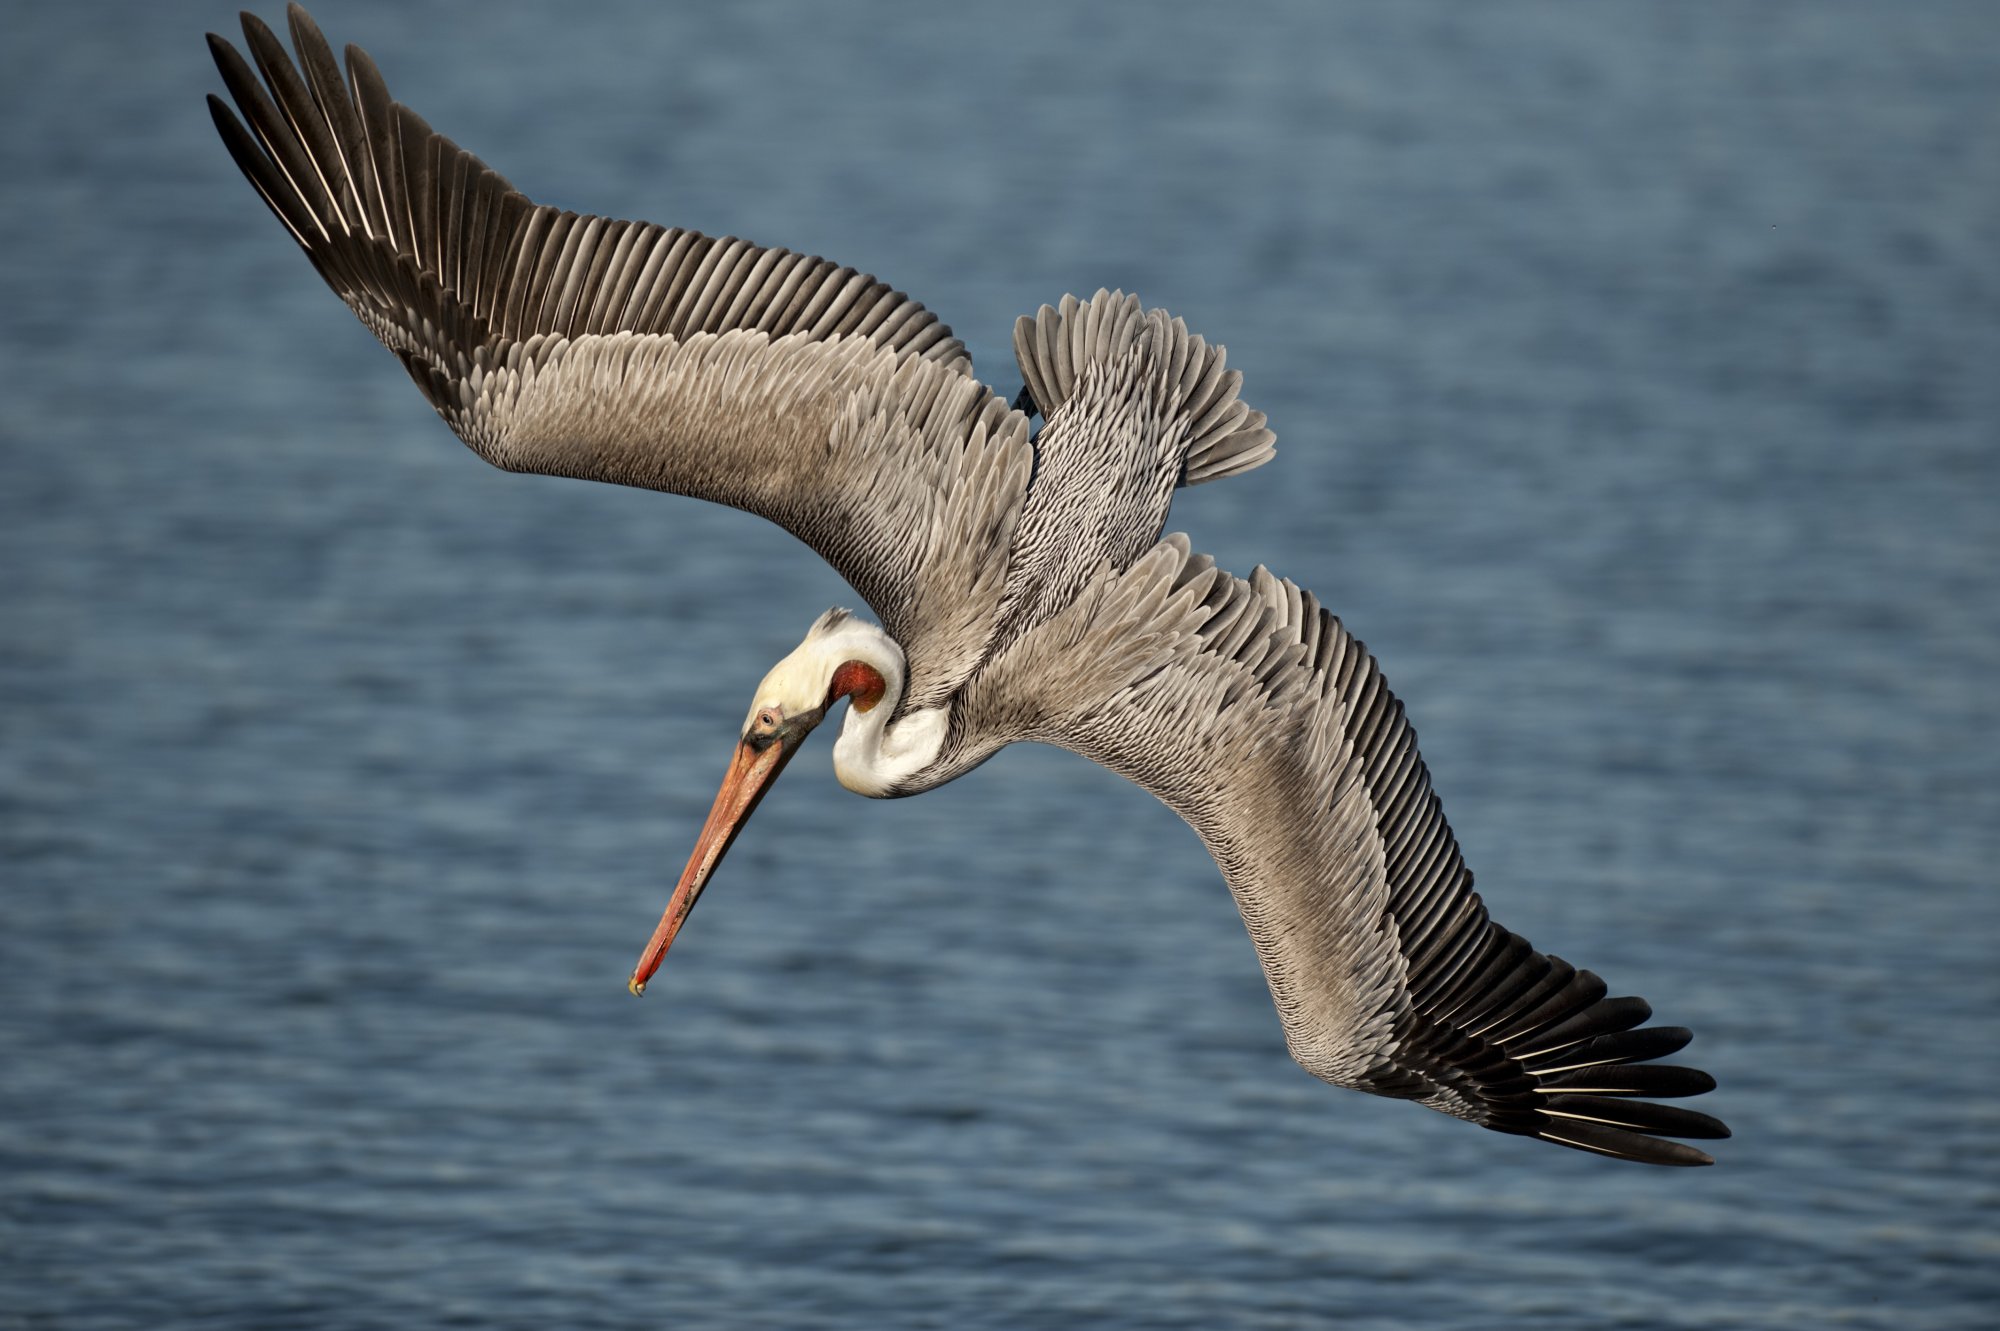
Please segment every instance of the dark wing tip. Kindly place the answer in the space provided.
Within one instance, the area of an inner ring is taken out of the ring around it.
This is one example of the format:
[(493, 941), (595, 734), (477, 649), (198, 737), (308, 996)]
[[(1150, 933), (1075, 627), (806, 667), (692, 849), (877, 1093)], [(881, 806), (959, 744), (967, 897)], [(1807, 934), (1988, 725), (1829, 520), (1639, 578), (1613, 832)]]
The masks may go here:
[[(1670, 1138), (1721, 1140), (1733, 1135), (1723, 1122), (1708, 1114), (1675, 1105), (1654, 1103), (1653, 1099), (1679, 1099), (1713, 1091), (1716, 1079), (1700, 1069), (1649, 1062), (1686, 1047), (1692, 1033), (1681, 1027), (1619, 1027), (1645, 1006), (1637, 1001), (1605, 1000), (1563, 1025), (1571, 1036), (1584, 1031), (1584, 1037), (1522, 1059), (1517, 1065), (1533, 1079), (1532, 1134), (1550, 1142), (1641, 1163), (1672, 1166), (1701, 1166), (1715, 1163), (1707, 1153)], [(1614, 1016), (1600, 1010), (1615, 1005), (1619, 1010)]]
[(247, 40), (255, 42), (262, 38), (269, 38), (273, 36), (269, 27), (261, 18), (252, 11), (246, 10), (239, 12), (239, 21)]
[(1683, 1098), (1706, 1093), (1716, 1088), (1715, 1079), (1705, 1072), (1684, 1066), (1642, 1063), (1583, 1067), (1540, 1075), (1535, 1081), (1539, 1089), (1549, 1092), (1664, 1098)]
[(1727, 1139), (1731, 1132), (1719, 1119), (1677, 1105), (1653, 1103), (1705, 1094), (1715, 1088), (1715, 1079), (1700, 1069), (1653, 1062), (1683, 1049), (1693, 1038), (1687, 1027), (1644, 1024), (1653, 1016), (1651, 1005), (1636, 996), (1611, 997), (1599, 976), (1536, 952), (1503, 928), (1495, 926), (1458, 964), (1460, 974), (1469, 978), (1436, 990), (1451, 1007), (1443, 1019), (1413, 1025), (1411, 1032), (1435, 1063), (1451, 1070), (1441, 1106), (1495, 1129), (1620, 1159), (1669, 1166), (1712, 1165), (1706, 1152), (1665, 1138)]
[(1532, 1112), (1524, 1116), (1533, 1135), (1553, 1143), (1642, 1163), (1672, 1166), (1701, 1166), (1715, 1163), (1707, 1153), (1669, 1138), (1726, 1140), (1732, 1133), (1722, 1121), (1706, 1113), (1652, 1100), (1684, 1098), (1713, 1091), (1716, 1079), (1700, 1069), (1649, 1062), (1685, 1048), (1693, 1036), (1685, 1027), (1637, 1027), (1651, 1009), (1639, 1000), (1604, 999), (1560, 1025), (1568, 1040), (1550, 1049), (1547, 1031), (1520, 1043), (1542, 1046), (1532, 1054), (1514, 1054), (1514, 1065), (1532, 1079)]
[(1681, 1142), (1660, 1139), (1613, 1126), (1582, 1120), (1563, 1120), (1531, 1134), (1550, 1143), (1631, 1162), (1670, 1167), (1701, 1167), (1716, 1164), (1714, 1156)]

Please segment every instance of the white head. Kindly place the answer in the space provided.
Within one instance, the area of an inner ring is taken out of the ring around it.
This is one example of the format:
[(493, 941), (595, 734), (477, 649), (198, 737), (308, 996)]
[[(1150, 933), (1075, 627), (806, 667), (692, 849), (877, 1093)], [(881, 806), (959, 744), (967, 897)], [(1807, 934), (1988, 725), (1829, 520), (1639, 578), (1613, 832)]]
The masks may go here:
[(885, 630), (837, 607), (818, 617), (799, 646), (775, 665), (759, 684), (744, 723), (743, 737), (747, 742), (758, 732), (761, 717), (767, 730), (771, 719), (800, 721), (809, 716), (808, 732), (841, 697), (851, 698), (854, 711), (865, 713), (886, 702), (892, 713), (905, 680), (905, 655)]
[(851, 699), (850, 717), (835, 752), (838, 769), (842, 750), (857, 729), (867, 731), (879, 745), (884, 727), (901, 697), (906, 675), (904, 652), (883, 629), (836, 608), (818, 618), (800, 645), (773, 667), (759, 685), (746, 718), (735, 755), (689, 861), (664, 914), (629, 983), (634, 994), (642, 992), (727, 849), (797, 749), (841, 698)]

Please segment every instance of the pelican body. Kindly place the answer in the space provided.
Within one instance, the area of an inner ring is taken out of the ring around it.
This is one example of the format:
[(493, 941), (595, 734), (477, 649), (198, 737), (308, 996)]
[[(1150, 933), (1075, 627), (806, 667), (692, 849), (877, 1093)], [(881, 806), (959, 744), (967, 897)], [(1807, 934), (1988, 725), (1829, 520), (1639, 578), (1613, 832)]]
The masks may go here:
[(1033, 740), (1073, 750), (1150, 790), (1199, 832), (1242, 911), (1294, 1059), (1327, 1082), (1416, 1102), (1489, 1128), (1626, 1160), (1673, 1166), (1713, 1163), (1682, 1140), (1728, 1136), (1713, 1117), (1653, 1101), (1711, 1090), (1705, 1072), (1654, 1062), (1689, 1042), (1686, 1029), (1645, 1025), (1651, 1009), (1492, 922), (1440, 809), (1406, 717), (1369, 652), (1309, 593), (1259, 567), (1247, 579), (1228, 574), (1164, 527), (1175, 490), (1230, 477), (1272, 459), (1274, 433), (1240, 398), (1241, 375), (1185, 324), (1120, 292), (1064, 300), (1017, 321), (1013, 346), (1025, 386), (1014, 406), (974, 377), (964, 346), (932, 312), (864, 273), (784, 249), (537, 206), (393, 98), (366, 53), (349, 46), (344, 69), (308, 14), (289, 9), (295, 61), (264, 23), (244, 15), (248, 60), (220, 37), (209, 41), (235, 108), (209, 97), (220, 135), (244, 174), (328, 284), (397, 357), (439, 415), (478, 456), (503, 469), (605, 481), (703, 498), (762, 515), (801, 538), (844, 576), (881, 622), (832, 609), (757, 686), (719, 795), (629, 986), (642, 991), (757, 804), (811, 732), (846, 703), (833, 761), (841, 784), (871, 798), (915, 795), (966, 773), (1007, 744)]

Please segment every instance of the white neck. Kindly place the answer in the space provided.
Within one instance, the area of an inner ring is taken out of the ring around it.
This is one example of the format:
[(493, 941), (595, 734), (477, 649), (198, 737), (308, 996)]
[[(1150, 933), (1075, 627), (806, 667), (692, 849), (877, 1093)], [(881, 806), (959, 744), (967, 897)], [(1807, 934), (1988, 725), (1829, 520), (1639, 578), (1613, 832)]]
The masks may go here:
[(834, 766), (837, 779), (850, 791), (879, 799), (898, 793), (899, 786), (934, 761), (941, 750), (949, 718), (946, 708), (934, 708), (907, 714), (892, 725), (885, 724), (891, 706), (886, 696), (883, 703), (865, 713), (850, 708), (834, 747)]
[(835, 666), (847, 660), (860, 660), (879, 671), (886, 685), (883, 696), (877, 704), (864, 712), (850, 704), (833, 751), (835, 775), (844, 787), (856, 793), (880, 799), (899, 792), (897, 788), (936, 759), (943, 745), (949, 716), (945, 708), (932, 708), (910, 713), (890, 723), (902, 698), (906, 682), (905, 656), (889, 634), (875, 626), (855, 621), (850, 632), (838, 634), (828, 645)]

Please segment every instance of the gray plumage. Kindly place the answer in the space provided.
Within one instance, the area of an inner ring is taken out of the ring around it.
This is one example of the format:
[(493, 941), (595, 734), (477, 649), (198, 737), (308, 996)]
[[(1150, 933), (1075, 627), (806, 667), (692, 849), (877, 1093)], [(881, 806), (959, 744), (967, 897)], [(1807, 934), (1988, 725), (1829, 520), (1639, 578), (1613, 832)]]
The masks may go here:
[(326, 281), (397, 356), (439, 414), (477, 454), (498, 467), (641, 486), (725, 503), (772, 519), (814, 548), (872, 605), (909, 664), (899, 712), (949, 708), (949, 729), (935, 760), (890, 793), (912, 794), (964, 773), (1006, 744), (1031, 739), (1069, 748), (1143, 785), (1193, 825), (1215, 857), (1242, 911), (1297, 1061), (1329, 1082), (1415, 1101), (1495, 1129), (1652, 1164), (1710, 1164), (1707, 1154), (1662, 1137), (1726, 1137), (1712, 1117), (1630, 1098), (1691, 1096), (1713, 1087), (1706, 1073), (1649, 1062), (1687, 1043), (1684, 1029), (1642, 1026), (1650, 1010), (1492, 923), (1471, 883), (1398, 703), (1363, 645), (1305, 591), (1259, 568), (1245, 581), (1163, 532), (1174, 489), (1250, 470), (1272, 458), (1272, 431), (1239, 399), (1240, 376), (1183, 323), (1118, 292), (1044, 307), (1014, 330), (1020, 370), (1043, 430), (974, 378), (963, 346), (930, 311), (863, 273), (781, 249), (537, 207), (391, 97), (369, 58), (350, 46), (346, 78), (309, 16), (290, 8), (297, 66), (259, 20), (243, 17), (252, 64), (219, 37), (209, 42), (243, 120), (211, 96), (217, 126), (238, 164)]

